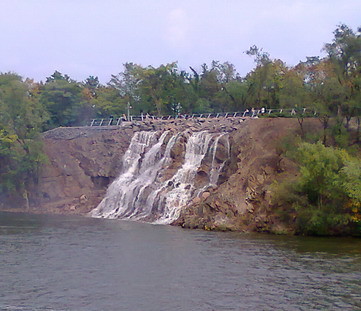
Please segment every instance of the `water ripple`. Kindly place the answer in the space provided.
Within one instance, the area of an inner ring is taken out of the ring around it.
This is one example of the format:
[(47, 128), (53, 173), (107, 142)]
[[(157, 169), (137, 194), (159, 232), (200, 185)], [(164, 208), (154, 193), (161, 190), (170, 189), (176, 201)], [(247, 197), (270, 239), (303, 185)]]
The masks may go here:
[[(221, 310), (361, 310), (361, 239), (325, 239), (294, 237), (281, 237), (183, 230), (179, 228), (111, 220), (79, 218), (0, 214), (0, 310), (52, 310), (56, 311), (79, 310)], [(12, 229), (3, 230), (7, 226)]]

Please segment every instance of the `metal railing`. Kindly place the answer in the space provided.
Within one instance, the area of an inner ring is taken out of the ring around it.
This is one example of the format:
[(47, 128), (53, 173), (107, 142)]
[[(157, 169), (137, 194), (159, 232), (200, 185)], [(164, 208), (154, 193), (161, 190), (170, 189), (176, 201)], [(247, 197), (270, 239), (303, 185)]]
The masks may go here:
[(316, 111), (304, 108), (298, 109), (294, 108), (290, 109), (270, 109), (262, 108), (260, 109), (256, 109), (246, 110), (242, 112), (231, 112), (213, 113), (191, 114), (168, 115), (166, 116), (157, 116), (146, 114), (142, 114), (138, 116), (129, 116), (129, 121), (126, 115), (115, 118), (113, 117), (97, 119), (92, 119), (89, 125), (92, 126), (120, 126), (124, 122), (140, 122), (161, 120), (194, 119), (228, 118), (251, 118), (273, 116), (285, 117), (308, 116), (318, 116)]

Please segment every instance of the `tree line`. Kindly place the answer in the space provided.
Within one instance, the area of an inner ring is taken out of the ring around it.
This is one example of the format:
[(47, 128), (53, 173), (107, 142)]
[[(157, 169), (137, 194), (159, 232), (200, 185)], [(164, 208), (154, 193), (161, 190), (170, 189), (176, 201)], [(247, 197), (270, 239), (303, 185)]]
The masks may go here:
[[(361, 87), (360, 74), (360, 57), (361, 44), (360, 29), (355, 31), (345, 25), (339, 25), (334, 32), (334, 38), (332, 42), (324, 45), (323, 49), (326, 53), (327, 57), (312, 56), (294, 66), (287, 66), (282, 60), (271, 58), (269, 54), (256, 46), (250, 47), (246, 53), (255, 60), (255, 68), (244, 77), (239, 76), (233, 63), (214, 61), (209, 64), (202, 64), (199, 71), (189, 66), (189, 71), (180, 70), (176, 62), (155, 67), (151, 66), (146, 67), (130, 62), (124, 64), (123, 71), (113, 75), (107, 84), (102, 85), (97, 76), (90, 76), (85, 81), (79, 82), (64, 74), (56, 71), (43, 82), (36, 82), (31, 79), (22, 79), (19, 75), (12, 73), (1, 73), (1, 90), (12, 88), (14, 92), (25, 91), (23, 99), (30, 100), (42, 111), (42, 122), (41, 131), (60, 126), (87, 125), (91, 118), (100, 117), (119, 116), (126, 113), (128, 102), (132, 109), (132, 114), (148, 113), (155, 115), (168, 115), (180, 112), (185, 114), (215, 112), (230, 112), (243, 111), (248, 108), (307, 108), (318, 111), (322, 115), (339, 116), (348, 120), (360, 114)], [(16, 100), (1, 96), (1, 102)]]
[[(61, 126), (87, 125), (92, 118), (105, 118), (126, 114), (127, 108), (131, 105), (133, 115), (145, 114), (160, 115), (242, 111), (253, 108), (270, 108), (274, 109), (289, 108), (304, 109), (316, 111), (324, 129), (323, 134), (320, 139), (325, 147), (341, 147), (346, 148), (360, 141), (361, 90), (361, 28), (354, 30), (342, 23), (335, 30), (332, 42), (324, 45), (325, 57), (312, 56), (294, 66), (289, 66), (281, 60), (272, 58), (269, 54), (256, 46), (250, 47), (246, 53), (255, 60), (255, 68), (242, 78), (232, 63), (213, 61), (209, 64), (202, 64), (199, 69), (179, 70), (177, 62), (161, 65), (157, 67), (149, 66), (145, 67), (131, 62), (125, 63), (122, 71), (111, 76), (110, 81), (104, 85), (100, 83), (98, 77), (92, 76), (81, 82), (75, 80), (66, 74), (56, 71), (43, 82), (36, 82), (32, 79), (25, 79), (15, 73), (0, 73), (0, 194), (19, 193), (27, 202), (27, 190), (45, 159), (42, 151), (39, 134), (44, 131)], [(356, 123), (356, 134), (350, 139), (350, 124), (353, 119)], [(301, 131), (301, 136), (305, 136), (303, 125), (304, 115), (298, 115)], [(338, 120), (330, 127), (330, 118)]]

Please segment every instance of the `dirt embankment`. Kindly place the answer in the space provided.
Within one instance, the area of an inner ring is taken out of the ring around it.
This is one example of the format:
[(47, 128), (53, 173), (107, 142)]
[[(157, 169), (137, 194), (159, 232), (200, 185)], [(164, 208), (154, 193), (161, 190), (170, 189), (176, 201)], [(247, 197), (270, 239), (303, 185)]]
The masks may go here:
[[(126, 124), (122, 127), (66, 128), (55, 129), (44, 134), (44, 147), (49, 160), (43, 169), (38, 181), (30, 195), (31, 212), (66, 213), (85, 214), (95, 207), (103, 197), (110, 182), (116, 178), (121, 170), (122, 158), (135, 131), (145, 130), (196, 131), (202, 130), (228, 132), (230, 138), (231, 156), (220, 178), (218, 187), (203, 193), (184, 209), (176, 224), (184, 227), (223, 230), (258, 231), (287, 231), (278, 220), (272, 208), (272, 193), (270, 187), (273, 181), (282, 178), (283, 173), (295, 174), (296, 170), (288, 160), (281, 157), (277, 150), (281, 138), (299, 130), (299, 125), (296, 119), (230, 119), (219, 120), (177, 120), (157, 122), (150, 121), (140, 124)], [(318, 127), (318, 121), (312, 119), (304, 121), (304, 126)]]

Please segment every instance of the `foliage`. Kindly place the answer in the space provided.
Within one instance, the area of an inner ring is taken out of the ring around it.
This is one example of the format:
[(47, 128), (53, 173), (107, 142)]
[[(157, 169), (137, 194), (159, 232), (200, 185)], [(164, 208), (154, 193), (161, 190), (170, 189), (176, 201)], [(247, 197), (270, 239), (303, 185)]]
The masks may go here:
[(350, 233), (360, 235), (361, 233), (361, 160), (350, 156), (345, 150), (331, 147), (326, 147), (320, 143), (313, 144), (302, 142), (292, 156), (299, 165), (300, 174), (299, 177), (292, 181), (288, 180), (274, 186), (277, 200), (282, 204), (293, 207), (297, 215), (296, 227), (299, 234), (325, 235)]
[[(88, 103), (85, 99), (82, 90), (81, 84), (71, 79), (68, 75), (64, 75), (57, 71), (52, 76), (48, 77), (45, 84), (40, 87), (40, 103), (45, 106), (50, 116), (49, 122), (47, 127), (50, 128), (61, 126), (69, 126), (79, 124), (85, 117), (89, 117), (88, 113), (86, 113), (89, 109)], [(93, 86), (88, 86), (89, 84), (94, 83), (89, 81), (87, 87), (90, 87), (91, 92), (95, 92)]]
[(97, 90), (97, 96), (90, 99), (90, 104), (96, 116), (101, 117), (120, 116), (126, 113), (126, 102), (123, 98), (119, 96), (118, 90), (113, 87), (107, 86), (100, 86)]
[[(40, 95), (41, 103), (46, 106), (51, 118), (47, 128), (80, 124), (83, 119), (97, 116), (105, 118), (114, 115), (127, 114), (127, 107), (131, 107), (131, 115), (137, 115), (144, 113), (161, 115), (174, 113), (174, 107), (181, 107), (179, 113), (234, 112), (254, 108), (270, 108), (274, 109), (291, 108), (308, 111), (316, 112), (324, 127), (324, 141), (326, 145), (329, 128), (328, 120), (335, 115), (344, 120), (346, 129), (350, 130), (349, 126), (352, 117), (358, 117), (361, 113), (360, 42), (361, 38), (359, 32), (354, 31), (345, 25), (338, 25), (334, 33), (334, 39), (323, 47), (328, 56), (321, 58), (317, 56), (308, 57), (294, 67), (287, 66), (282, 60), (271, 58), (270, 54), (254, 45), (245, 53), (254, 58), (255, 68), (242, 79), (237, 72), (233, 63), (213, 61), (209, 64), (201, 64), (199, 69), (189, 66), (189, 72), (179, 69), (176, 62), (147, 67), (131, 62), (125, 63), (122, 71), (112, 76), (107, 85), (101, 85), (97, 77), (91, 76), (80, 84), (57, 71), (41, 85)], [(301, 120), (307, 115), (298, 113), (297, 117)]]
[(0, 180), (0, 193), (6, 193), (18, 191), (24, 194), (28, 185), (37, 174), (39, 168), (45, 157), (42, 152), (41, 143), (39, 139), (39, 133), (48, 117), (47, 112), (38, 100), (38, 85), (30, 80), (23, 81), (21, 77), (12, 73), (0, 74)]
[(335, 78), (334, 87), (337, 85), (337, 89), (335, 93), (340, 94), (341, 98), (338, 102), (338, 112), (346, 117), (349, 122), (351, 117), (361, 114), (361, 82), (360, 78), (361, 70), (361, 31), (360, 27), (356, 33), (350, 28), (342, 23), (335, 29), (333, 42), (325, 45), (324, 49), (328, 54), (330, 63), (332, 64), (332, 69)]

